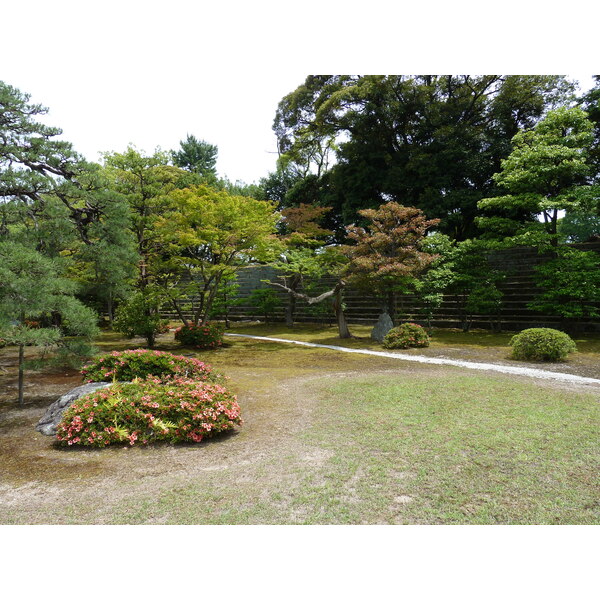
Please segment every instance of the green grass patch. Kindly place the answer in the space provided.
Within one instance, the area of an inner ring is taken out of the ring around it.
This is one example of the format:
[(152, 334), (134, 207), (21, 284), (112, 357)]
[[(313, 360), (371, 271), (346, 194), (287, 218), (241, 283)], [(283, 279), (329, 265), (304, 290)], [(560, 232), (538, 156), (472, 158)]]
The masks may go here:
[(414, 378), (365, 378), (331, 384), (321, 390), (320, 419), (307, 435), (307, 440), (333, 452), (326, 493), (342, 497), (352, 480), (351, 522), (474, 524), (591, 524), (600, 522), (600, 490), (597, 479), (600, 460), (598, 429), (600, 422), (600, 404), (595, 394), (577, 394), (541, 388), (525, 383), (510, 383), (504, 378), (456, 375), (442, 380)]

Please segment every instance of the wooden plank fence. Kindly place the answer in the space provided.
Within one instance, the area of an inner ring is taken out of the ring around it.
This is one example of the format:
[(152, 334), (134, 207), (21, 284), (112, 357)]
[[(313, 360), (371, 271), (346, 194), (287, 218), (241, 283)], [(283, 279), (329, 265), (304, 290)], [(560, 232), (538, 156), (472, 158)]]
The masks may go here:
[[(505, 331), (517, 331), (530, 327), (544, 327), (565, 328), (569, 323), (556, 316), (543, 314), (528, 309), (527, 305), (539, 292), (534, 283), (534, 267), (548, 259), (532, 248), (514, 248), (496, 252), (488, 257), (491, 266), (505, 272), (507, 277), (498, 285), (503, 294), (502, 306), (498, 315), (473, 315), (471, 327), (489, 329), (496, 326)], [(232, 321), (263, 318), (249, 300), (253, 290), (269, 287), (277, 292), (280, 302), (270, 318), (276, 322), (284, 322), (284, 312), (287, 301), (287, 292), (266, 285), (263, 280), (276, 281), (280, 273), (267, 266), (250, 266), (238, 272), (237, 281), (240, 287), (237, 296), (239, 303), (229, 309), (229, 317)], [(351, 324), (374, 324), (382, 310), (382, 300), (350, 287), (344, 293), (347, 320)], [(432, 325), (439, 327), (461, 327), (461, 297), (449, 294), (444, 296), (442, 304), (433, 314)], [(330, 303), (326, 301), (320, 305), (309, 306), (306, 302), (298, 300), (295, 318), (296, 322), (316, 322), (334, 324), (334, 317)], [(398, 321), (409, 320), (425, 324), (422, 304), (412, 294), (397, 298), (396, 308)], [(600, 319), (588, 319), (577, 324), (580, 332), (600, 332)], [(316, 285), (315, 295), (334, 286), (334, 278), (325, 278)], [(575, 248), (600, 252), (600, 243), (573, 244)], [(166, 317), (177, 319), (175, 314), (166, 306), (163, 313)]]

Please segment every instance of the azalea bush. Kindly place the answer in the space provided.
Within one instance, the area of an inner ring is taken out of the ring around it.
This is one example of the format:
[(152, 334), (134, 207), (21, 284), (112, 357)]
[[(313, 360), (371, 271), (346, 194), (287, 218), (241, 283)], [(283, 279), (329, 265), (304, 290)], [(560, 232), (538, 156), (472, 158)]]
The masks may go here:
[(204, 325), (187, 324), (180, 327), (175, 330), (175, 340), (179, 342), (184, 346), (200, 349), (215, 349), (221, 346), (223, 342), (223, 329), (218, 323), (208, 323)]
[(110, 444), (124, 444), (131, 445), (158, 442), (180, 443), (185, 442), (199, 442), (207, 437), (234, 429), (236, 425), (241, 425), (240, 407), (235, 396), (221, 385), (182, 377), (174, 377), (168, 380), (150, 376), (145, 380), (137, 380), (131, 383), (117, 383), (79, 398), (66, 410), (57, 431), (57, 438), (61, 445), (67, 445), (104, 447)]
[(136, 378), (144, 379), (149, 375), (158, 377), (179, 376), (206, 381), (215, 381), (219, 378), (219, 374), (214, 373), (211, 366), (197, 359), (172, 354), (168, 352), (139, 349), (134, 350), (118, 351), (99, 355), (81, 369), (82, 376), (86, 382), (110, 381), (131, 381)]
[(430, 342), (429, 336), (423, 327), (414, 323), (405, 323), (390, 330), (384, 338), (383, 342), (383, 346), (388, 349), (404, 349), (412, 347), (419, 348), (428, 347)]
[(531, 328), (522, 331), (518, 334), (512, 337), (509, 343), (512, 347), (512, 358), (519, 360), (531, 360), (548, 361), (553, 362), (567, 359), (568, 354), (576, 351), (576, 345), (569, 335), (563, 332), (549, 328)]

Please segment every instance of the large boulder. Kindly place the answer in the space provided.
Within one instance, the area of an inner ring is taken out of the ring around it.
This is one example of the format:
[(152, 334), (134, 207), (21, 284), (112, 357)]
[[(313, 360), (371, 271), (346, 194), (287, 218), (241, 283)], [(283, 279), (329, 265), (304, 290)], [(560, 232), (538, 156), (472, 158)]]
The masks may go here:
[(380, 343), (382, 343), (385, 336), (394, 326), (392, 320), (387, 312), (383, 312), (379, 317), (377, 322), (371, 332), (371, 336), (370, 337)]
[(111, 386), (113, 382), (92, 382), (76, 387), (65, 394), (49, 406), (46, 412), (36, 426), (36, 430), (45, 435), (52, 436), (56, 435), (58, 425), (62, 419), (63, 412), (77, 399), (98, 389)]

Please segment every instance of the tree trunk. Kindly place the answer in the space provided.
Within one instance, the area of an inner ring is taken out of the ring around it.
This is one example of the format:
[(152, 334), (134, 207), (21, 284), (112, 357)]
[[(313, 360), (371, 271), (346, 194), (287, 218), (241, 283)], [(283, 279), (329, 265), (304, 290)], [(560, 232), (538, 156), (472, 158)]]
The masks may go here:
[(338, 289), (334, 295), (333, 304), (334, 309), (338, 326), (339, 336), (342, 339), (346, 339), (352, 337), (347, 324), (343, 308), (342, 294), (342, 290)]
[(294, 323), (294, 318), (296, 303), (296, 298), (292, 294), (288, 294), (288, 302), (286, 307), (285, 316), (285, 322), (287, 327), (293, 327)]
[(18, 400), (20, 405), (24, 405), (24, 396), (23, 392), (24, 388), (24, 346), (19, 344), (18, 374)]
[(155, 345), (155, 337), (156, 337), (154, 332), (146, 334), (147, 345), (149, 349), (154, 349)]
[(291, 289), (293, 293), (288, 293), (288, 302), (286, 308), (285, 314), (285, 318), (286, 326), (293, 327), (294, 323), (294, 318), (296, 307), (296, 298), (294, 294), (297, 290), (301, 280), (301, 277), (297, 274), (290, 275), (289, 289)]
[(112, 326), (114, 318), (113, 301), (112, 294), (109, 294), (109, 296), (107, 300), (107, 310), (109, 322), (112, 328)]

